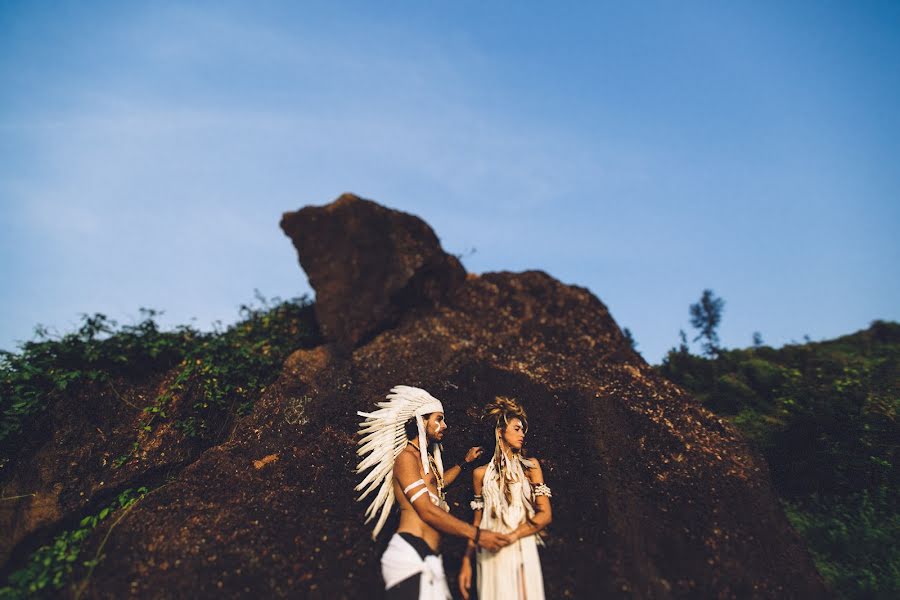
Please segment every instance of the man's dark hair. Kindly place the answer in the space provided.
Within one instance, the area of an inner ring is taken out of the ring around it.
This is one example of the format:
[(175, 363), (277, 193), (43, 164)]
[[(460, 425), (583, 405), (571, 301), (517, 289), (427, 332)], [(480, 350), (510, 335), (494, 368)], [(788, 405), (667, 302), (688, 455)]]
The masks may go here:
[[(407, 439), (409, 440), (417, 438), (418, 434), (418, 430), (415, 416), (413, 417), (406, 422), (404, 426)], [(432, 413), (427, 413), (429, 414), (422, 415), (422, 419), (426, 422)]]

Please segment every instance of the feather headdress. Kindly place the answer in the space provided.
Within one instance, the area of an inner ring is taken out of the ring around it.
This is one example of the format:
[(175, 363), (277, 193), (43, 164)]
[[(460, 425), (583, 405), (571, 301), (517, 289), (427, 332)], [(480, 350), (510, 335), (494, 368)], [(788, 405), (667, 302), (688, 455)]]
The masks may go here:
[[(366, 418), (360, 423), (358, 456), (367, 455), (358, 463), (356, 471), (360, 473), (371, 467), (371, 472), (354, 488), (362, 492), (357, 501), (361, 501), (374, 490), (379, 490), (366, 511), (366, 524), (380, 511), (380, 515), (377, 521), (372, 536), (374, 540), (385, 523), (395, 500), (392, 473), (395, 459), (403, 450), (407, 443), (404, 425), (411, 418), (416, 417), (419, 445), (424, 473), (429, 474), (428, 450), (422, 415), (444, 411), (441, 402), (421, 388), (399, 385), (392, 388), (384, 401), (377, 403), (378, 409), (370, 413), (358, 411), (358, 415)], [(433, 455), (439, 475), (443, 478), (440, 444), (434, 444)]]

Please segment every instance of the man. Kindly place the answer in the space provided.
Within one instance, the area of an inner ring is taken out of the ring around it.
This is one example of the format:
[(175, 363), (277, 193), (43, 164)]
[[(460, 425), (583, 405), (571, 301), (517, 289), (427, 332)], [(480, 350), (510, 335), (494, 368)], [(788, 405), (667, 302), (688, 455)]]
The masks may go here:
[[(357, 466), (357, 472), (373, 469), (355, 489), (363, 490), (359, 501), (378, 488), (376, 496), (366, 512), (367, 524), (380, 511), (372, 536), (374, 540), (385, 522), (396, 497), (400, 512), (400, 523), (381, 560), (387, 599), (413, 599), (444, 600), (451, 597), (439, 551), (441, 533), (463, 537), (490, 551), (496, 551), (512, 542), (507, 535), (482, 530), (451, 515), (442, 490), (458, 477), (464, 465), (457, 465), (444, 472), (440, 444), (447, 428), (442, 403), (423, 389), (407, 386), (395, 386), (387, 397), (387, 401), (378, 403), (379, 409), (371, 413), (357, 412), (366, 419), (361, 425), (358, 455), (367, 455)], [(470, 464), (481, 452), (481, 448), (471, 448), (465, 458), (465, 464)]]

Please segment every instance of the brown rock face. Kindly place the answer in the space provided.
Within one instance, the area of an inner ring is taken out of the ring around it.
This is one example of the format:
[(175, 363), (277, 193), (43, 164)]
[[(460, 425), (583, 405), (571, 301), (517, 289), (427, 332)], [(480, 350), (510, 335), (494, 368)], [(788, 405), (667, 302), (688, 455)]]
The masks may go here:
[[(457, 266), (442, 261), (433, 235), (427, 227), (424, 242), (412, 240), (410, 218), (352, 198), (309, 212), (327, 223), (310, 234), (330, 256), (312, 257), (302, 243), (306, 226), (283, 221), (286, 232), (295, 232), (301, 257), (319, 294), (329, 289), (323, 321), (331, 323), (333, 339), (355, 346), (349, 354), (330, 344), (295, 352), (249, 416), (241, 418), (227, 441), (202, 453), (167, 483), (159, 485), (116, 522), (103, 547), (104, 559), (85, 583), (82, 598), (378, 598), (382, 585), (378, 560), (397, 521), (392, 519), (374, 544), (362, 517), (366, 503), (355, 502), (358, 410), (369, 410), (397, 383), (423, 387), (443, 401), (449, 428), (445, 441), (445, 465), (459, 460), (468, 446), (486, 443), (476, 422), (480, 408), (498, 394), (518, 397), (529, 413), (528, 452), (540, 460), (553, 494), (553, 520), (541, 554), (547, 598), (824, 598), (830, 596), (773, 495), (766, 465), (735, 430), (657, 374), (630, 348), (603, 303), (583, 287), (565, 285), (542, 272), (473, 274), (453, 286)], [(354, 237), (339, 232), (367, 230), (364, 213), (377, 221), (376, 238), (407, 240), (382, 261), (395, 265), (369, 281), (345, 261), (364, 261), (365, 251), (346, 247)], [(433, 280), (442, 293), (409, 304), (389, 302), (396, 290), (405, 290), (428, 263), (452, 274)], [(470, 520), (471, 481), (459, 480), (447, 492), (453, 515)], [(452, 588), (464, 544), (446, 537), (442, 549)], [(340, 327), (338, 306), (352, 306), (353, 326)], [(107, 529), (91, 537), (84, 556), (93, 556)], [(338, 232), (343, 242), (328, 243), (328, 231)], [(360, 298), (379, 299), (371, 307)], [(383, 230), (394, 223), (401, 231)]]
[[(16, 546), (22, 555), (34, 550), (37, 544), (46, 542), (45, 535), (29, 541), (30, 536), (58, 528), (60, 521), (71, 521), (73, 517), (91, 509), (99, 502), (108, 502), (116, 492), (128, 487), (130, 482), (160, 480), (160, 474), (169, 470), (178, 471), (198, 456), (196, 445), (178, 433), (170, 423), (153, 433), (141, 435), (145, 448), (140, 465), (129, 464), (119, 469), (111, 469), (115, 457), (126, 451), (135, 437), (141, 415), (140, 406), (171, 382), (172, 377), (156, 376), (140, 381), (120, 381), (106, 385), (92, 384), (75, 397), (65, 396), (51, 407), (44, 424), (20, 451), (20, 458), (0, 470), (0, 532), (0, 565), (6, 564)], [(21, 562), (14, 561), (10, 568), (22, 567)]]
[(456, 258), (445, 253), (432, 229), (418, 217), (386, 208), (351, 194), (345, 194), (332, 203), (322, 207), (311, 206), (282, 215), (281, 228), (292, 240), (302, 265), (316, 294), (316, 316), (325, 337), (343, 349), (349, 349), (380, 331), (393, 325), (405, 311), (414, 306), (437, 304), (465, 279), (465, 270)]

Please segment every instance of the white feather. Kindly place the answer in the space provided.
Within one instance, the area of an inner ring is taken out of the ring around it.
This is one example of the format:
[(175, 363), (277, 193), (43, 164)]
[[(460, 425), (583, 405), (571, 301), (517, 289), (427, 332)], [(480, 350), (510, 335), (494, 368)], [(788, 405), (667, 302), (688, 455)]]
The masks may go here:
[[(356, 411), (364, 420), (360, 424), (357, 454), (362, 457), (356, 468), (357, 474), (371, 468), (371, 470), (354, 489), (362, 492), (356, 501), (360, 501), (377, 489), (377, 493), (365, 512), (366, 523), (370, 522), (380, 510), (380, 515), (374, 527), (372, 537), (375, 538), (382, 528), (388, 517), (395, 500), (392, 475), (394, 462), (407, 443), (404, 427), (406, 421), (416, 415), (419, 410), (430, 405), (434, 408), (440, 406), (440, 402), (423, 389), (409, 386), (399, 385), (392, 388), (384, 401), (376, 402), (378, 409), (371, 412)], [(438, 449), (436, 463), (439, 471), (443, 471)]]

